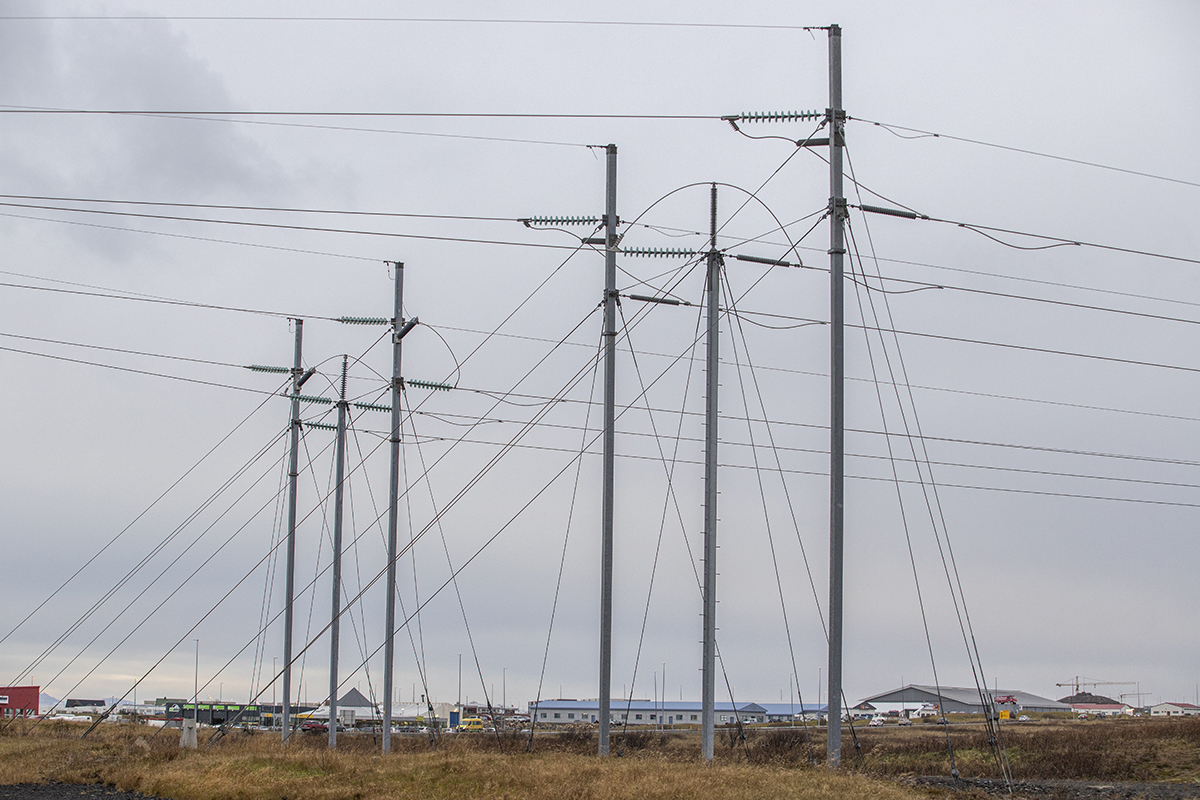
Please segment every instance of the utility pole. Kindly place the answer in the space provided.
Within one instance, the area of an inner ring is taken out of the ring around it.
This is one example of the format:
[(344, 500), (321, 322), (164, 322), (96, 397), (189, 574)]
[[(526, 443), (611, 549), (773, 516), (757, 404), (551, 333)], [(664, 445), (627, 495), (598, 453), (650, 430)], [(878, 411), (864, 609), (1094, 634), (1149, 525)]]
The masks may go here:
[(404, 324), (402, 315), (403, 273), (404, 266), (402, 262), (395, 262), (395, 276), (393, 330), (393, 362), (391, 396), (390, 469), (388, 528), (387, 533), (387, 574), (385, 626), (384, 684), (383, 691), (384, 696), (382, 753), (390, 752), (391, 740), (395, 623), (397, 536), (400, 462), (401, 392), (403, 386), (401, 371), (401, 330)]
[(601, 585), (600, 650), (598, 755), (609, 755), (611, 691), (612, 597), (614, 502), (616, 320), (617, 291), (616, 286), (617, 219), (616, 210), (616, 183), (617, 145), (609, 144), (606, 149), (605, 276), (603, 341), (605, 365), (604, 404)]
[(716, 248), (717, 217), (717, 187), (715, 183), (711, 187), (710, 246), (707, 258), (707, 368), (705, 439), (705, 473), (703, 612), (702, 683), (702, 758), (708, 762), (714, 758), (716, 590), (717, 463), (718, 386), (720, 272), (723, 258)]
[(338, 411), (335, 456), (335, 493), (332, 583), (332, 602), (330, 636), (330, 652), (328, 745), (330, 749), (336, 748), (339, 636), (341, 605), (341, 562), (344, 485), (345, 438), (348, 404), (346, 400), (346, 389), (348, 358), (344, 355), (343, 360), (339, 399), (337, 406)]
[(844, 448), (844, 332), (843, 263), (845, 252), (843, 227), (847, 209), (843, 191), (843, 143), (845, 115), (842, 106), (841, 55), (841, 28), (835, 24), (828, 28), (829, 78), (829, 107), (827, 111), (829, 126), (830, 212), (831, 349), (830, 528), (830, 546), (827, 763), (832, 768), (839, 767), (841, 758), (843, 606)]
[(284, 647), (283, 658), (284, 662), (283, 681), (282, 741), (287, 742), (291, 729), (291, 684), (293, 656), (292, 652), (296, 524), (297, 506), (298, 452), (300, 427), (300, 390), (304, 379), (302, 363), (302, 344), (303, 320), (296, 318), (295, 325), (294, 363), (291, 371), (292, 381), (289, 469), (288, 476), (289, 481), (286, 556), (285, 594)]

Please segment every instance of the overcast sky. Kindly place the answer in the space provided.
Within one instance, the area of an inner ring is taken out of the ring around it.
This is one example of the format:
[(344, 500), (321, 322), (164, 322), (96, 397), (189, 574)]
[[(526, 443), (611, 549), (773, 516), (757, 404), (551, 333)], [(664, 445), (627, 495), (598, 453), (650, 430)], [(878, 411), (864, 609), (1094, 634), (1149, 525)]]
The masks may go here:
[[(1130, 701), (1195, 700), (1200, 674), (1196, 541), (1200, 499), (1200, 359), (1191, 345), (1200, 329), (1199, 11), (1193, 3), (878, 3), (697, 2), (517, 3), (13, 2), (0, 18), (0, 363), (4, 368), (0, 684), (21, 676), (59, 697), (121, 694), (157, 662), (137, 697), (191, 694), (197, 638), (201, 695), (238, 700), (264, 689), (282, 648), (281, 494), (288, 408), (280, 376), (246, 371), (242, 364), (290, 365), (295, 317), (304, 317), (304, 363), (321, 371), (304, 391), (334, 397), (342, 353), (351, 355), (349, 395), (385, 404), (390, 361), (384, 328), (340, 325), (332, 317), (391, 315), (392, 261), (405, 262), (405, 312), (423, 323), (405, 339), (404, 377), (456, 385), (454, 392), (407, 389), (401, 541), (425, 530), (399, 568), (404, 609), (428, 602), (398, 640), (396, 684), (404, 699), (427, 690), (439, 702), (465, 697), (523, 704), (536, 697), (597, 696), (600, 488), (596, 361), (604, 258), (577, 245), (592, 229), (529, 231), (517, 218), (603, 213), (605, 160), (592, 145), (617, 144), (623, 247), (705, 248), (711, 182), (719, 182), (720, 246), (728, 252), (786, 258), (816, 269), (769, 268), (728, 258), (721, 374), (719, 646), (736, 701), (814, 700), (827, 677), (821, 618), (827, 612), (829, 355), (826, 203), (829, 171), (820, 153), (794, 147), (817, 123), (743, 124), (744, 137), (714, 116), (827, 107), (827, 33), (796, 27), (842, 25), (848, 161), (850, 203), (909, 208), (934, 218), (1058, 239), (851, 212), (855, 269), (897, 280), (847, 282), (847, 438), (845, 684), (848, 701), (933, 677), (950, 686), (973, 680), (931, 518), (946, 532), (988, 683), (1060, 698), (1074, 677), (1122, 683), (1094, 689)], [(624, 299), (620, 362), (613, 696), (667, 696), (699, 698), (703, 381), (696, 340), (705, 280), (692, 259), (620, 257), (622, 292), (671, 293), (694, 306), (650, 306)], [(300, 695), (327, 696), (330, 543), (331, 432), (309, 428), (301, 455), (297, 641), (307, 645)], [(356, 410), (350, 442), (344, 585), (351, 598), (383, 569), (387, 415)], [(383, 592), (377, 583), (342, 623), (343, 685), (379, 692), (382, 626)], [(317, 116), (322, 112), (431, 112), (484, 117)], [(177, 115), (48, 114), (27, 109), (158, 111)], [(116, 536), (112, 545), (14, 632), (13, 628)], [(930, 462), (936, 489), (918, 484), (913, 452)], [(293, 116), (198, 116), (218, 111), (307, 113)], [(328, 406), (307, 405), (306, 419), (332, 422)], [(542, 24), (570, 20), (677, 25)]]

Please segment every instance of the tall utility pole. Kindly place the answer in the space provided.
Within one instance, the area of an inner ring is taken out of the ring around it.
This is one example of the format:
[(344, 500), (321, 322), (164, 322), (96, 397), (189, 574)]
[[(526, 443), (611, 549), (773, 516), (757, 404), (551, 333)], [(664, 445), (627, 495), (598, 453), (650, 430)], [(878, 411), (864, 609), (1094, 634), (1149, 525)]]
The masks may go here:
[(285, 592), (284, 648), (283, 655), (284, 664), (283, 681), (282, 740), (286, 742), (291, 730), (291, 685), (294, 585), (295, 563), (295, 539), (297, 507), (298, 449), (301, 424), (300, 417), (300, 388), (303, 381), (302, 346), (303, 320), (295, 319), (295, 334), (294, 361), (292, 371), (292, 385), (289, 468), (288, 476), (289, 484), (287, 522)]
[(603, 341), (605, 365), (604, 400), (603, 468), (600, 643), (599, 708), (598, 752), (601, 757), (609, 755), (611, 690), (612, 600), (614, 501), (616, 324), (616, 260), (617, 246), (616, 183), (617, 145), (609, 144), (606, 149), (605, 276)]
[(710, 762), (714, 755), (715, 694), (716, 570), (718, 382), (720, 273), (723, 260), (716, 246), (717, 220), (717, 187), (714, 182), (711, 189), (710, 246), (707, 258), (707, 371), (705, 437), (705, 473), (703, 616), (702, 698), (702, 758)]
[(343, 360), (339, 399), (337, 406), (338, 412), (335, 454), (335, 494), (332, 581), (332, 602), (330, 636), (329, 714), (328, 745), (330, 749), (336, 748), (337, 720), (338, 663), (341, 604), (341, 563), (344, 484), (345, 439), (348, 404), (346, 400), (346, 386), (348, 359), (344, 355)]
[(846, 215), (846, 201), (843, 195), (843, 143), (845, 115), (842, 106), (841, 59), (841, 28), (835, 24), (828, 28), (829, 58), (829, 107), (827, 111), (829, 126), (830, 212), (831, 349), (830, 529), (830, 550), (827, 761), (830, 767), (838, 767), (841, 759), (843, 588), (844, 460), (844, 332), (843, 263), (845, 252), (843, 225)]
[(401, 329), (404, 323), (402, 314), (403, 272), (404, 266), (402, 262), (395, 262), (395, 280), (393, 326), (393, 362), (391, 396), (391, 414), (389, 508), (387, 539), (387, 574), (385, 626), (384, 686), (383, 691), (384, 696), (382, 753), (390, 752), (391, 738), (394, 656), (396, 589), (397, 526), (398, 514), (400, 458), (401, 393), (403, 385), (401, 374)]

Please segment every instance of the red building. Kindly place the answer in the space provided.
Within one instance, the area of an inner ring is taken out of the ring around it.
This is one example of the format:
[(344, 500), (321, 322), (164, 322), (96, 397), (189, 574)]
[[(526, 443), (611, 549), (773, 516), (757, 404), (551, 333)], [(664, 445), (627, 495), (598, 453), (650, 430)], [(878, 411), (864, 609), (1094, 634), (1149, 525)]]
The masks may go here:
[(39, 712), (39, 704), (40, 686), (14, 686), (12, 687), (0, 687), (0, 717), (6, 718), (19, 717), (35, 717)]

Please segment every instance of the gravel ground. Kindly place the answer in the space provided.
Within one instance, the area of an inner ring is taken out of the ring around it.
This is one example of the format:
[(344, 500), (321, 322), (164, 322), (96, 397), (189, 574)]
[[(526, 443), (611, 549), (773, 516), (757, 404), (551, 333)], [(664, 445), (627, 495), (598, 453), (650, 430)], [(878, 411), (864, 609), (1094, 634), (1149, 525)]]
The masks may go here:
[(1105, 800), (1120, 798), (1147, 800), (1189, 800), (1200, 799), (1200, 784), (1107, 782), (1068, 780), (1013, 781), (1013, 794), (1009, 795), (1005, 783), (992, 780), (956, 780), (945, 776), (910, 778), (902, 782), (915, 786), (948, 790), (952, 794), (962, 793), (967, 796), (991, 796), (1038, 800)]
[(0, 800), (90, 800), (103, 798), (103, 800), (156, 800), (149, 796), (135, 792), (126, 792), (100, 784), (83, 785), (75, 784), (53, 783), (49, 784), (28, 784), (0, 785)]

